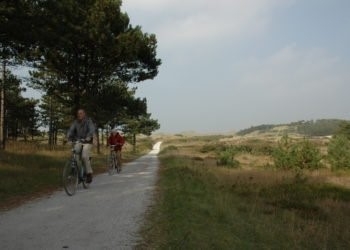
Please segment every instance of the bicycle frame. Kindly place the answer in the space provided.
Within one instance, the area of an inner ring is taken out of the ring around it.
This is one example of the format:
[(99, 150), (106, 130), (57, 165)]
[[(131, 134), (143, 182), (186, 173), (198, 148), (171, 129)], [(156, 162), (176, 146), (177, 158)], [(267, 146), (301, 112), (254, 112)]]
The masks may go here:
[[(76, 151), (75, 147), (77, 143), (81, 143), (80, 142), (76, 142), (72, 144), (72, 160), (75, 161), (71, 164), (74, 165), (78, 168), (79, 180), (79, 182), (83, 181), (84, 176), (86, 169), (85, 171), (85, 167), (84, 163), (81, 158), (82, 156), (82, 149), (83, 145), (81, 145), (81, 148), (80, 153), (76, 152)], [(80, 165), (79, 163), (80, 160)]]
[[(89, 185), (86, 181), (86, 171), (84, 163), (81, 159), (82, 149), (81, 149), (79, 153), (77, 152), (76, 147), (77, 143), (81, 143), (79, 142), (72, 142), (71, 156), (65, 167), (63, 171), (63, 182), (64, 188), (67, 194), (71, 196), (74, 195), (78, 184), (82, 183), (85, 189), (89, 187)], [(83, 147), (83, 145), (80, 146)]]
[(118, 164), (117, 156), (116, 154), (115, 147), (118, 145), (110, 145), (110, 152), (108, 158), (108, 173), (111, 175), (113, 175), (115, 171), (118, 173), (120, 173), (121, 169), (120, 164)]

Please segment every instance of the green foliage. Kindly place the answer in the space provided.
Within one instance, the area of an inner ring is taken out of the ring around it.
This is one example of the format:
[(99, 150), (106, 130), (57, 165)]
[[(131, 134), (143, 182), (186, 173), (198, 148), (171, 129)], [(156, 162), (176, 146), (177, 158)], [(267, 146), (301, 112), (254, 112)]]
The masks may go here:
[(350, 122), (348, 121), (344, 121), (340, 123), (338, 128), (336, 132), (336, 136), (337, 135), (345, 136), (349, 141), (350, 139)]
[(350, 141), (346, 134), (342, 134), (334, 137), (333, 137), (328, 146), (328, 158), (331, 164), (332, 168), (332, 169), (336, 170), (337, 169), (350, 169)]
[(284, 136), (279, 143), (278, 146), (273, 154), (275, 165), (278, 168), (285, 169), (302, 170), (304, 169), (313, 170), (321, 168), (321, 155), (319, 149), (309, 141), (305, 139), (302, 141), (293, 143), (288, 136)]
[(128, 107), (127, 112), (124, 117), (122, 117), (117, 124), (122, 126), (124, 131), (130, 139), (132, 145), (136, 150), (136, 135), (139, 134), (150, 136), (152, 132), (160, 128), (160, 125), (157, 120), (151, 118), (151, 114), (147, 112), (147, 103), (145, 98), (143, 99), (132, 97), (134, 98), (130, 98), (129, 106)]
[[(134, 110), (131, 110), (134, 102), (140, 101), (134, 96), (135, 91), (129, 89), (126, 83), (116, 80), (112, 80), (107, 83), (107, 82), (96, 91), (98, 92), (88, 94), (86, 99), (82, 103), (85, 108), (90, 116), (94, 119), (98, 127), (103, 127), (108, 124), (113, 127), (120, 125), (121, 119), (128, 115), (128, 113), (134, 112)], [(147, 104), (145, 102), (143, 107), (142, 112), (146, 112), (147, 108)]]
[(234, 157), (236, 153), (235, 149), (231, 147), (229, 147), (222, 151), (220, 151), (218, 152), (217, 163), (218, 166), (222, 166), (230, 168), (237, 168), (239, 167), (239, 163), (238, 161), (234, 159)]
[(241, 136), (249, 134), (254, 132), (258, 132), (261, 133), (266, 132), (272, 129), (278, 125), (264, 124), (263, 125), (255, 126), (253, 126), (247, 129), (240, 130), (237, 134), (237, 135), (241, 135)]
[(259, 140), (255, 142), (247, 142), (243, 144), (239, 145), (232, 145), (226, 146), (225, 144), (219, 143), (210, 143), (203, 145), (200, 149), (200, 153), (205, 153), (216, 152), (216, 153), (227, 150), (228, 149), (233, 151), (237, 153), (245, 153), (257, 155), (271, 155), (273, 152), (274, 148), (268, 143)]
[(213, 152), (217, 153), (223, 151), (227, 150), (226, 149), (226, 146), (223, 145), (218, 143), (209, 143), (211, 144), (206, 144), (201, 147), (200, 150), (201, 153), (208, 153)]
[[(7, 132), (6, 134), (11, 137), (15, 139), (20, 135), (26, 139), (28, 135), (32, 136), (36, 134), (39, 126), (39, 116), (38, 112), (36, 108), (38, 101), (33, 99), (25, 98), (21, 95), (24, 90), (21, 86), (21, 81), (18, 79), (8, 71), (6, 73), (6, 80), (4, 86), (6, 90), (5, 101), (5, 128)], [(1, 79), (0, 82), (1, 85)]]
[(344, 122), (343, 120), (335, 119), (321, 119), (317, 120), (303, 121), (294, 122), (287, 124), (281, 124), (273, 125), (269, 124), (265, 125), (254, 126), (247, 129), (243, 129), (236, 134), (241, 136), (249, 134), (255, 132), (261, 133), (270, 132), (274, 129), (282, 126), (287, 127), (286, 132), (297, 132), (303, 135), (308, 136), (325, 136), (332, 135), (336, 133), (338, 129), (340, 124)]
[(301, 134), (309, 136), (324, 136), (331, 135), (335, 134), (338, 129), (339, 125), (343, 122), (342, 120), (334, 119), (319, 119), (321, 120), (312, 121), (314, 120), (302, 122), (297, 126), (297, 131)]
[[(32, 69), (30, 86), (44, 92), (41, 108), (42, 125), (50, 127), (51, 134), (56, 133), (57, 129), (67, 127), (67, 121), (77, 109), (83, 107), (96, 123), (99, 128), (109, 125), (119, 125), (122, 118), (135, 123), (136, 118), (142, 117), (141, 124), (137, 124), (136, 132), (148, 135), (159, 127), (158, 122), (150, 118), (147, 109), (146, 101), (135, 97), (135, 88), (130, 88), (128, 84), (152, 79), (157, 76), (161, 60), (157, 58), (157, 40), (155, 35), (143, 32), (140, 26), (131, 25), (129, 16), (121, 10), (122, 0), (77, 0), (43, 1), (14, 0), (14, 1), (0, 1), (0, 59), (7, 63), (20, 62), (22, 58), (31, 63)], [(135, 110), (134, 106), (141, 103), (142, 108)]]
[(45, 91), (52, 89), (58, 89), (62, 96), (66, 97), (66, 103), (75, 110), (86, 101), (89, 96), (96, 96), (104, 85), (112, 80), (117, 80), (128, 83), (139, 82), (149, 79), (153, 79), (158, 73), (158, 68), (161, 62), (156, 56), (157, 41), (155, 35), (142, 32), (140, 26), (131, 26), (128, 14), (121, 12), (121, 1), (99, 0), (64, 0), (60, 1), (40, 1), (35, 6), (36, 13), (41, 16), (42, 21), (38, 33), (39, 50), (34, 51), (38, 54), (39, 63), (35, 64), (36, 70), (32, 73), (33, 79), (33, 87)]
[(1, 36), (0, 45), (0, 60), (7, 60), (7, 63), (12, 64), (16, 64), (20, 62), (20, 59), (23, 59), (23, 54), (30, 46), (34, 44), (35, 39), (33, 39), (33, 29), (38, 28), (33, 26), (33, 15), (31, 5), (33, 1), (19, 0), (6, 1), (2, 0), (0, 3), (0, 38)]

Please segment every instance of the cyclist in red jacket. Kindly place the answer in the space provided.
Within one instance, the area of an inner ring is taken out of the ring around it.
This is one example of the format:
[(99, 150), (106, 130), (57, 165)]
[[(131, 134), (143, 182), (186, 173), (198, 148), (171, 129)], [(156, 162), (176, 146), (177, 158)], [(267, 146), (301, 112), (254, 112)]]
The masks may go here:
[(108, 141), (108, 146), (110, 146), (114, 145), (114, 150), (116, 151), (117, 163), (120, 167), (122, 163), (122, 159), (121, 154), (122, 148), (125, 142), (125, 139), (117, 129), (113, 129), (110, 136), (109, 137), (107, 143)]

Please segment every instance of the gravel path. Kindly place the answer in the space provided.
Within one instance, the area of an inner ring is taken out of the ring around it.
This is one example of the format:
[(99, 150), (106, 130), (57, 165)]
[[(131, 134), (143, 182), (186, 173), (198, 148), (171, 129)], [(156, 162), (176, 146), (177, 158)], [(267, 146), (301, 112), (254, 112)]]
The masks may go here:
[(157, 143), (151, 153), (133, 162), (126, 165), (121, 174), (112, 176), (104, 174), (95, 177), (89, 189), (85, 190), (80, 187), (76, 194), (72, 197), (67, 196), (63, 191), (58, 192), (48, 198), (29, 203), (18, 208), (5, 212), (0, 213), (0, 249), (74, 249), (132, 249), (138, 241), (137, 233), (145, 211), (150, 204), (152, 194), (156, 180), (156, 174), (159, 164), (157, 155), (159, 151), (161, 143)]

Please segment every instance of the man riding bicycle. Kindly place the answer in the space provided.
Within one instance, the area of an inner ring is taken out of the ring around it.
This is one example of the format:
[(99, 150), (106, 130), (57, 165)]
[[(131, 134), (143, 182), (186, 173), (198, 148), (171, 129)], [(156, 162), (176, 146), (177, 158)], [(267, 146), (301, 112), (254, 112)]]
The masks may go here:
[(109, 146), (113, 145), (116, 153), (117, 163), (118, 161), (119, 166), (121, 166), (121, 151), (123, 146), (125, 142), (125, 140), (123, 136), (122, 137), (121, 132), (116, 129), (113, 129), (111, 132), (111, 133), (110, 137), (109, 137), (107, 142)]
[(93, 137), (95, 133), (95, 126), (90, 118), (88, 118), (84, 109), (79, 109), (77, 112), (77, 118), (72, 124), (68, 131), (67, 136), (68, 140), (72, 141), (76, 141), (75, 149), (77, 153), (81, 152), (82, 162), (86, 168), (87, 176), (87, 183), (92, 183), (92, 177), (93, 171), (91, 165), (90, 158), (90, 154), (92, 147)]

